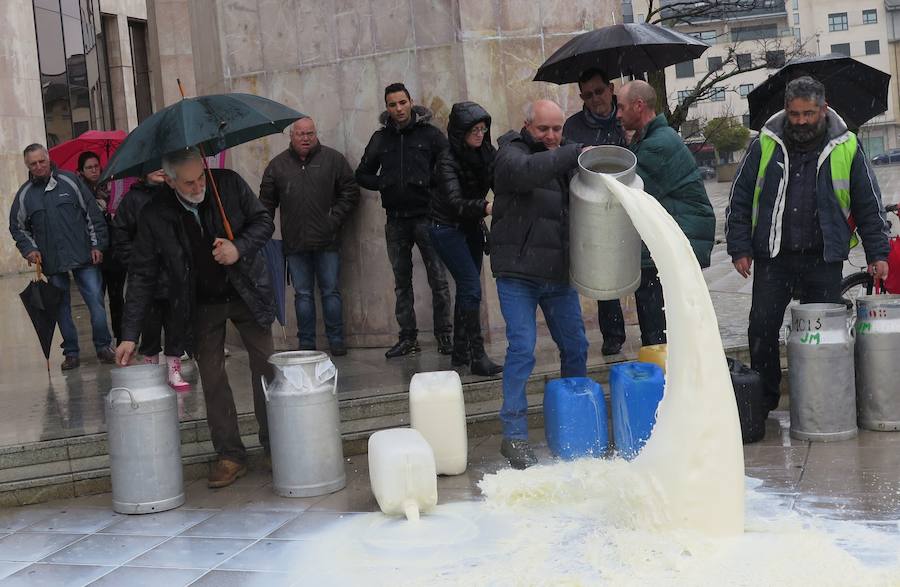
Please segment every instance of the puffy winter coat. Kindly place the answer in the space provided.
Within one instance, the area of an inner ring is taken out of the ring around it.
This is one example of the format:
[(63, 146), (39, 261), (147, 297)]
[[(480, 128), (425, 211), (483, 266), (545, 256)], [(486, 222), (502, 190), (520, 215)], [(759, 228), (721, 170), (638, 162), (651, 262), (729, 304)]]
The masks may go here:
[(577, 160), (582, 144), (565, 142), (556, 149), (548, 150), (541, 142), (535, 141), (524, 127), (521, 132), (510, 131), (499, 139), (500, 147), (496, 158), (494, 190), (495, 195), (491, 228), (491, 266), (494, 277), (514, 277), (560, 283), (569, 283), (569, 230), (568, 226), (569, 182), (577, 168)]
[[(172, 189), (167, 186), (142, 211), (130, 262), (126, 302), (122, 327), (122, 340), (136, 341), (140, 333), (146, 307), (153, 298), (161, 270), (171, 279), (169, 301), (176, 315), (185, 323), (190, 324), (195, 312), (197, 287), (191, 243), (184, 227), (185, 218), (194, 223), (193, 214), (185, 209)], [(260, 250), (275, 231), (272, 218), (244, 180), (235, 171), (220, 169), (210, 171), (217, 184), (223, 207), (235, 237), (233, 243), (240, 254), (239, 261), (224, 268), (229, 282), (248, 307), (260, 326), (270, 326), (275, 314), (274, 297), (266, 264)], [(207, 181), (207, 196), (198, 209), (204, 233), (222, 238), (226, 237), (220, 212), (213, 199), (212, 190)]]
[[(431, 203), (431, 218), (434, 223), (449, 225), (460, 225), (471, 230), (477, 229), (480, 220), (485, 217), (487, 203), (486, 196), (493, 184), (494, 162), (496, 150), (491, 143), (490, 131), (491, 117), (481, 106), (473, 102), (459, 102), (452, 107), (447, 130), (450, 147), (441, 153), (437, 166), (438, 189)], [(487, 127), (481, 147), (477, 151), (465, 145), (465, 136), (470, 129), (482, 121)]]
[(430, 201), (436, 186), (434, 170), (438, 156), (449, 145), (442, 132), (430, 123), (433, 114), (423, 106), (413, 106), (411, 122), (402, 128), (398, 128), (385, 110), (379, 118), (382, 128), (374, 133), (366, 147), (356, 173), (356, 178), (360, 186), (381, 193), (382, 205), (390, 215), (405, 217), (425, 216), (429, 213)]

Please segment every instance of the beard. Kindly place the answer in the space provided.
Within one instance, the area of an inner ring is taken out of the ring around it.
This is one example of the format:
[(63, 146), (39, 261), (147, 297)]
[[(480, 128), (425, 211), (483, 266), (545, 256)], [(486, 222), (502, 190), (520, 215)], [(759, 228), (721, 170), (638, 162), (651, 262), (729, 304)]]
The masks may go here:
[(186, 202), (191, 204), (198, 205), (204, 201), (205, 197), (205, 191), (199, 194), (200, 195), (185, 194), (176, 189), (178, 196)]
[(810, 142), (824, 135), (826, 128), (826, 117), (822, 116), (817, 123), (809, 124), (802, 124), (796, 125), (786, 122), (784, 129), (785, 135), (791, 142), (801, 144)]

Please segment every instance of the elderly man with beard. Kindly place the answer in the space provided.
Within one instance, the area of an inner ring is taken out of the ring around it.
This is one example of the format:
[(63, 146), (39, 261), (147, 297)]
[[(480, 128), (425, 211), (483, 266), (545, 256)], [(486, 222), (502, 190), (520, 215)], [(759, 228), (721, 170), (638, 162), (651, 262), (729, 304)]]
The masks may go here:
[(781, 375), (779, 352), (779, 330), (793, 291), (799, 285), (802, 303), (840, 302), (842, 266), (858, 236), (862, 238), (870, 271), (877, 279), (887, 277), (888, 227), (876, 178), (857, 139), (838, 114), (827, 106), (823, 84), (807, 76), (789, 82), (785, 92), (785, 109), (770, 118), (748, 150), (735, 179), (726, 216), (727, 249), (739, 274), (747, 278), (756, 262), (748, 334), (752, 367), (761, 374), (770, 411), (778, 406)]

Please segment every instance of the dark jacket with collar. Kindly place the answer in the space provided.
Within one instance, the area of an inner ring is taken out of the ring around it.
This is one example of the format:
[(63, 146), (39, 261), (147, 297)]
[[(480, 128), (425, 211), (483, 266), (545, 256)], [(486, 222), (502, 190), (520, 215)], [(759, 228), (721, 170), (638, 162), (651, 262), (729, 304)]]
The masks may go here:
[[(472, 230), (479, 228), (480, 220), (485, 217), (487, 203), (486, 194), (492, 188), (496, 150), (491, 143), (490, 129), (491, 117), (481, 106), (473, 102), (461, 102), (454, 105), (451, 111), (447, 131), (450, 146), (441, 153), (437, 166), (437, 177), (438, 189), (431, 203), (431, 219), (436, 224), (456, 225)], [(482, 121), (488, 127), (481, 146), (476, 152), (465, 144), (466, 132)]]
[[(759, 138), (753, 141), (741, 163), (734, 181), (726, 214), (726, 230), (727, 250), (734, 260), (743, 257), (760, 258), (774, 258), (782, 251), (783, 225), (787, 182), (784, 171), (790, 172), (790, 162), (786, 152), (783, 131), (786, 115), (783, 111), (770, 118), (760, 132), (776, 141), (777, 146), (761, 180), (757, 212), (757, 225), (753, 226), (753, 203), (762, 152)], [(829, 159), (831, 153), (837, 145), (848, 140), (851, 134), (844, 122), (835, 111), (827, 109), (828, 142), (820, 155), (816, 183), (816, 202), (823, 241), (823, 259), (827, 262), (842, 261), (848, 259), (851, 230), (836, 197)], [(865, 249), (867, 263), (887, 259), (889, 227), (885, 215), (878, 183), (862, 148), (858, 147), (851, 164), (849, 185), (850, 197), (850, 208)]]
[(381, 193), (382, 204), (389, 216), (412, 217), (426, 216), (429, 211), (430, 201), (436, 187), (434, 171), (438, 156), (448, 145), (447, 140), (441, 132), (430, 123), (433, 114), (423, 106), (413, 106), (410, 123), (398, 129), (386, 111), (378, 118), (383, 127), (374, 133), (366, 147), (356, 173), (356, 178), (360, 186)]
[(616, 116), (617, 110), (617, 102), (614, 96), (613, 101), (611, 115), (607, 121), (596, 121), (589, 117), (586, 107), (569, 117), (564, 124), (563, 135), (569, 140), (591, 146), (606, 145), (626, 146), (625, 133)]
[[(141, 214), (145, 206), (150, 203), (155, 196), (162, 193), (165, 188), (165, 184), (154, 185), (143, 181), (139, 181), (131, 186), (118, 205), (116, 215), (109, 224), (111, 245), (111, 252), (117, 263), (127, 271), (135, 239), (137, 235)], [(165, 272), (161, 270), (158, 277), (155, 295), (156, 299), (166, 299), (168, 295), (168, 277)]]
[[(630, 147), (637, 157), (637, 172), (644, 182), (644, 191), (656, 198), (677, 223), (689, 241), (701, 268), (709, 267), (711, 253), (715, 240), (715, 215), (694, 158), (680, 136), (670, 128), (664, 115), (660, 114), (650, 121)], [(642, 257), (642, 267), (654, 267), (647, 248), (643, 246)]]
[(81, 178), (75, 174), (54, 168), (46, 181), (31, 179), (23, 184), (16, 193), (10, 212), (9, 229), (23, 258), (34, 251), (40, 251), (42, 258), (42, 271), (49, 275), (60, 273), (92, 265), (91, 249), (105, 251), (108, 247), (108, 229), (101, 210), (95, 201), (93, 194)]
[(285, 254), (322, 250), (335, 250), (339, 249), (341, 228), (358, 203), (360, 194), (353, 172), (344, 156), (333, 148), (318, 144), (310, 152), (306, 160), (302, 160), (291, 146), (274, 158), (268, 165), (263, 175), (258, 197), (274, 219), (276, 207), (281, 209), (281, 232)]
[[(193, 214), (184, 208), (175, 192), (167, 186), (142, 211), (130, 261), (126, 302), (122, 326), (122, 340), (137, 341), (146, 309), (154, 296), (160, 272), (164, 272), (170, 279), (169, 301), (175, 314), (182, 323), (190, 324), (196, 309), (197, 277), (195, 273), (191, 245), (184, 226), (185, 218), (194, 223)], [(275, 316), (274, 296), (266, 263), (260, 251), (275, 230), (272, 219), (245, 181), (234, 170), (219, 169), (210, 171), (217, 183), (223, 206), (235, 237), (233, 243), (241, 255), (235, 264), (225, 267), (225, 272), (232, 287), (247, 305), (259, 325), (268, 328)], [(222, 220), (208, 184), (206, 198), (198, 209), (204, 232), (212, 236), (226, 238)]]
[(494, 190), (495, 195), (491, 228), (491, 266), (494, 277), (513, 277), (558, 283), (569, 283), (569, 228), (568, 224), (569, 182), (577, 168), (577, 161), (582, 144), (565, 141), (557, 148), (550, 151), (523, 128), (520, 132), (510, 131), (499, 139), (500, 147), (496, 158)]

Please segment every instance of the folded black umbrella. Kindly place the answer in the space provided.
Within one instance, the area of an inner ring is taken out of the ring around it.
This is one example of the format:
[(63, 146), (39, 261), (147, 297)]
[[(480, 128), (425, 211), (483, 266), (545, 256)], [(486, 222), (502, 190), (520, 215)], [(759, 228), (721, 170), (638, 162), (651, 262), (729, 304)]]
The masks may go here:
[(19, 295), (32, 322), (47, 361), (49, 373), (49, 358), (52, 341), (57, 322), (58, 310), (64, 294), (62, 290), (43, 280), (40, 265), (38, 263), (35, 278)]
[(785, 90), (787, 83), (796, 78), (808, 75), (819, 81), (825, 86), (827, 104), (840, 115), (851, 129), (857, 129), (871, 119), (888, 109), (888, 89), (891, 75), (842, 54), (830, 54), (821, 56), (805, 57), (793, 59), (748, 94), (748, 101), (750, 113), (750, 128), (759, 130), (771, 116), (784, 109)]
[(635, 73), (659, 71), (668, 66), (697, 58), (709, 48), (708, 44), (694, 37), (657, 25), (645, 23), (635, 23), (606, 26), (580, 35), (571, 39), (542, 64), (535, 75), (534, 80), (563, 84), (576, 82), (583, 71), (593, 68), (603, 69), (610, 78)]

